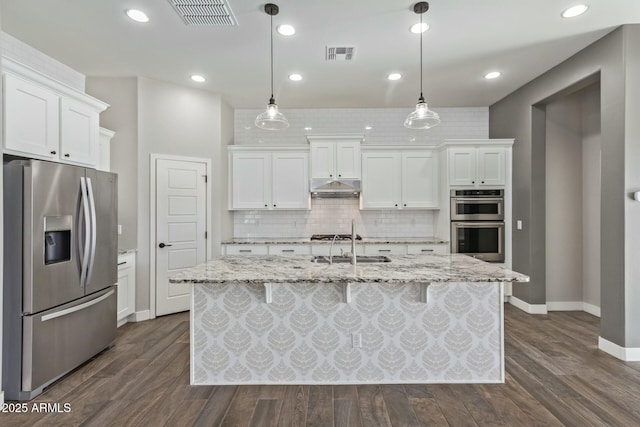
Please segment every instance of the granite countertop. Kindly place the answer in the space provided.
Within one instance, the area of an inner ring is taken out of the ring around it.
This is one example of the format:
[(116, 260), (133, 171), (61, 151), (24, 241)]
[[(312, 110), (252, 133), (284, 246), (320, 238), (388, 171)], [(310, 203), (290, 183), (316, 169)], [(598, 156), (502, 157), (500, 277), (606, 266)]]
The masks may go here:
[(222, 256), (203, 264), (182, 271), (173, 275), (169, 281), (173, 283), (191, 282), (195, 283), (218, 284), (231, 282), (240, 283), (330, 283), (363, 282), (407, 283), (416, 282), (426, 283), (439, 282), (529, 282), (528, 276), (460, 254), (431, 254), (421, 255), (391, 256), (392, 261), (387, 263), (357, 264), (355, 271), (351, 264), (335, 264), (312, 263), (310, 255), (285, 256), (261, 255)]
[[(220, 242), (223, 244), (312, 244), (331, 244), (331, 240), (316, 240), (312, 241), (308, 238), (272, 238), (234, 238)], [(364, 244), (445, 244), (449, 241), (434, 237), (386, 237), (382, 238), (365, 238), (357, 241), (357, 245)], [(351, 243), (350, 241), (336, 241), (335, 244), (340, 244)]]

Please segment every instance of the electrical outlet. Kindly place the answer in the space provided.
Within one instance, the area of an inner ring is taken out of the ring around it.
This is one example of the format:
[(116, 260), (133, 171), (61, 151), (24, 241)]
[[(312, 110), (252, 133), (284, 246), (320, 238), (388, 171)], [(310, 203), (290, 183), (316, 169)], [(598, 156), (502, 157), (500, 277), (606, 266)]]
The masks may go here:
[(352, 333), (352, 347), (355, 348), (361, 348), (362, 346), (362, 338), (360, 333)]
[(123, 225), (119, 224), (117, 226), (117, 233), (118, 235), (122, 235), (122, 226)]
[(522, 220), (517, 220), (516, 226), (517, 230), (522, 230), (523, 224), (522, 225)]

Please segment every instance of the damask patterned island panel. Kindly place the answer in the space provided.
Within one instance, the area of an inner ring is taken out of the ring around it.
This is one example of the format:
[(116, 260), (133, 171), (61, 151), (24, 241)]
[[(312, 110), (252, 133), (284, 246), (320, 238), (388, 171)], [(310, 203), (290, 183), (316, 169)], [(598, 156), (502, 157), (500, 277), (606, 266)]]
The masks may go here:
[[(222, 257), (194, 269), (191, 320), (191, 384), (198, 385), (242, 384), (323, 384), (504, 382), (503, 311), (502, 281), (528, 281), (528, 277), (463, 256), (420, 255), (394, 258), (383, 266), (369, 266), (321, 265), (308, 268), (309, 256), (273, 257)], [(255, 262), (240, 270), (239, 259), (253, 258)], [(188, 281), (189, 271), (171, 281)], [(477, 281), (472, 280), (474, 265), (477, 272)]]

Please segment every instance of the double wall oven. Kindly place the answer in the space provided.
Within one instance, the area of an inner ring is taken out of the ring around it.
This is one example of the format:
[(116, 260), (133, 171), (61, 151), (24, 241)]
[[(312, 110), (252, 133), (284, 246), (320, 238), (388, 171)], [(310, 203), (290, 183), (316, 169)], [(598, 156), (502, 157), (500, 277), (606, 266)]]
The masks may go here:
[(504, 262), (505, 258), (504, 195), (504, 189), (468, 189), (466, 190), (451, 190), (450, 198), (451, 204), (451, 238), (452, 252), (466, 254), (488, 262)]

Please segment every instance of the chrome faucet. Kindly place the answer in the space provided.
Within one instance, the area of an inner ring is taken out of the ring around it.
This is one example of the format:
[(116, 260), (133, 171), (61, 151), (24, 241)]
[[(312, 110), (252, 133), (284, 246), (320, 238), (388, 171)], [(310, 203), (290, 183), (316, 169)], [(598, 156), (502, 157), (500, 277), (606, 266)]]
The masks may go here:
[(351, 262), (354, 266), (355, 269), (356, 263), (356, 232), (355, 219), (352, 219), (351, 228), (351, 241), (352, 239), (351, 249), (352, 255)]
[(338, 236), (339, 235), (335, 234), (331, 242), (329, 253), (329, 264), (332, 265), (332, 249), (335, 241)]

